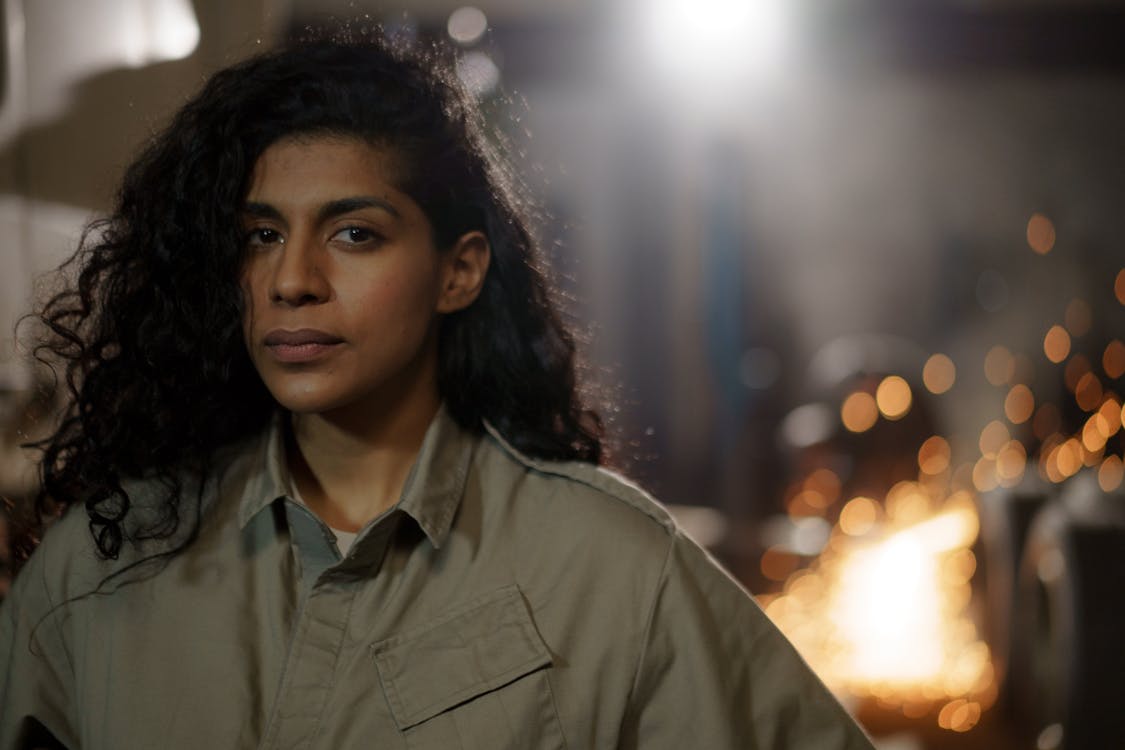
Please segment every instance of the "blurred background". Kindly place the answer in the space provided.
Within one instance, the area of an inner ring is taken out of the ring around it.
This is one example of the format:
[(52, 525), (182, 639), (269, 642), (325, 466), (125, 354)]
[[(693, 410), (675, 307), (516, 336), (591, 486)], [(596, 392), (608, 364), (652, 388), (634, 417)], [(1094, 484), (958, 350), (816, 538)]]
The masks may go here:
[(47, 430), (58, 403), (10, 332), (75, 246), (84, 224), (108, 208), (122, 171), (136, 151), (213, 71), (317, 25), (340, 24), (364, 34), (376, 26), (404, 41), (444, 40), (457, 50), (458, 73), (477, 97), (544, 209), (539, 234), (584, 340), (589, 378), (616, 404), (607, 416), (620, 442), (616, 464), (672, 507), (681, 522), (745, 584), (884, 750), (935, 748), (1104, 748), (1125, 746), (1125, 603), (1125, 496), (1122, 455), (1125, 438), (1125, 1), (1097, 0), (479, 0), (471, 7), (452, 0), (0, 0), (0, 239), (0, 494), (18, 504), (35, 492), (34, 455), (18, 446)]

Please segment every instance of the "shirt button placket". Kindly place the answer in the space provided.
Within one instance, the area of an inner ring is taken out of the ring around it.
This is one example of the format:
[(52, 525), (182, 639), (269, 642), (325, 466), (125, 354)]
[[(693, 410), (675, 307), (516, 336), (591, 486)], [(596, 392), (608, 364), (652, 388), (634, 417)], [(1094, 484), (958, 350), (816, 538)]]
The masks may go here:
[(274, 738), (266, 747), (298, 750), (310, 747), (333, 684), (333, 677), (345, 634), (347, 619), (355, 591), (354, 586), (322, 579), (311, 591), (303, 607), (295, 640), (290, 652), (287, 672), (273, 729)]
[[(371, 529), (353, 555), (324, 571), (316, 580), (300, 608), (272, 722), (262, 747), (280, 750), (307, 750), (313, 747), (334, 682), (334, 677), (344, 643), (352, 605), (361, 586), (370, 584), (395, 528), (395, 523), (385, 523)], [(304, 546), (309, 538), (299, 532), (296, 539), (298, 547)]]

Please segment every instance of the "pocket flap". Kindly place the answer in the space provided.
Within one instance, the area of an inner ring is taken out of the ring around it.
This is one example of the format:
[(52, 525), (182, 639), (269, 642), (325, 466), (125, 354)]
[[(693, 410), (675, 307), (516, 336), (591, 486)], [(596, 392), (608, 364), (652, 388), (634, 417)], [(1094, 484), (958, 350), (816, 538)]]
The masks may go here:
[(535, 628), (522, 596), (514, 584), (485, 595), (420, 627), (372, 645), (380, 678), (398, 728), (404, 730), (462, 702), (511, 682), (524, 675), (551, 663), (550, 654)]

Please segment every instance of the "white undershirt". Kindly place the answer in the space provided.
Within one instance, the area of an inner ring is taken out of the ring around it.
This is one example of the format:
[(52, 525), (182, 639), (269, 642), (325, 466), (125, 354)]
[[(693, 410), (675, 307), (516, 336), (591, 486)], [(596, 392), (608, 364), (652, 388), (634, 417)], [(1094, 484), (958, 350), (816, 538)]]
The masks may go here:
[[(341, 557), (346, 557), (359, 532), (350, 532), (337, 529), (325, 524), (333, 534), (335, 536), (337, 549)], [(311, 511), (311, 509), (303, 499), (300, 494), (295, 483), (291, 483), (291, 495), (293, 500)]]
[(348, 532), (329, 527), (335, 536), (339, 552), (342, 557), (346, 557), (350, 549), (357, 537), (358, 532)]

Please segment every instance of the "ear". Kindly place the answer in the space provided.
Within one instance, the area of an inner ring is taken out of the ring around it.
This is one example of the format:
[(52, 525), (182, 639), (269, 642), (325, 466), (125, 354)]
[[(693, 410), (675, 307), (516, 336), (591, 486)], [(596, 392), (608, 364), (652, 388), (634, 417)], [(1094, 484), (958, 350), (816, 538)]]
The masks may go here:
[(451, 313), (468, 307), (479, 295), (484, 283), (491, 256), (490, 244), (486, 236), (480, 231), (471, 231), (458, 238), (451, 247), (442, 253), (442, 284), (436, 308), (438, 313)]

